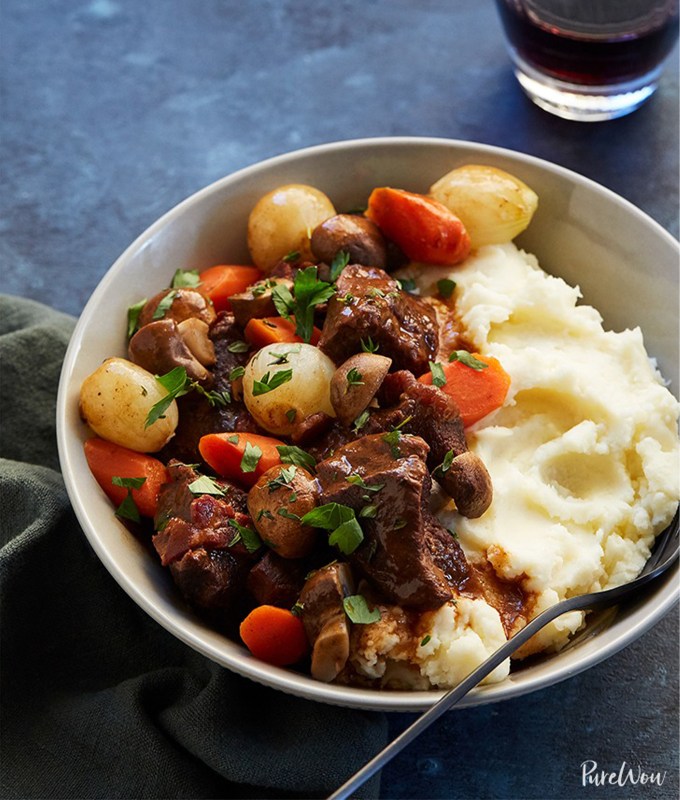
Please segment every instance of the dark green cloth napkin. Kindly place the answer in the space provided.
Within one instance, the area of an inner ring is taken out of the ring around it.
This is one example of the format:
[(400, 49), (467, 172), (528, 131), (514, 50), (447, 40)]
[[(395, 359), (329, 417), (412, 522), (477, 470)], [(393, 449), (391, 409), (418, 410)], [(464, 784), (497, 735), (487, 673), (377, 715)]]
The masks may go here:
[[(184, 798), (321, 797), (329, 794), (387, 742), (385, 715), (333, 707), (296, 698), (244, 679), (214, 664), (175, 639), (134, 604), (97, 560), (76, 520), (60, 477), (55, 434), (55, 402), (61, 362), (74, 324), (73, 319), (34, 302), (0, 295), (0, 519), (1, 685), (0, 769), (3, 798)], [(359, 796), (377, 796), (379, 783), (374, 779)]]

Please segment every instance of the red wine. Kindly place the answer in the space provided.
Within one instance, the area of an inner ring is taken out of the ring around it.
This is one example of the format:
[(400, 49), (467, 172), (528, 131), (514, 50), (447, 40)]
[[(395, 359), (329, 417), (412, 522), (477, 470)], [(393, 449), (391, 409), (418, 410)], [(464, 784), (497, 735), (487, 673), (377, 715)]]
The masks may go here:
[[(654, 4), (637, 0), (557, 0), (496, 0), (509, 43), (527, 64), (556, 79), (574, 84), (603, 86), (633, 81), (655, 70), (671, 51), (678, 35), (678, 0)], [(659, 7), (656, 12), (648, 12), (651, 5)]]

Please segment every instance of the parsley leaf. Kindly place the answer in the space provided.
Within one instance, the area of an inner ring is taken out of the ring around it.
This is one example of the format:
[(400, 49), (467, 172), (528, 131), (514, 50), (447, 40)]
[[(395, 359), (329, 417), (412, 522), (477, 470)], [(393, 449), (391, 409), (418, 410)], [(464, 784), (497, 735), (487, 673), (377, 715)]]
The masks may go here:
[(446, 299), (450, 298), (452, 294), (456, 287), (456, 282), (450, 279), (445, 278), (437, 281), (437, 286), (440, 296)]
[(242, 366), (238, 366), (233, 368), (230, 372), (228, 377), (230, 381), (236, 380), (242, 377), (245, 372), (245, 368)]
[(111, 481), (113, 485), (130, 489), (139, 489), (146, 482), (147, 478), (145, 477), (126, 477), (112, 476)]
[(289, 320), (294, 308), (295, 302), (289, 288), (284, 284), (277, 284), (272, 290), (271, 296), (275, 307), (280, 316)]
[(443, 474), (447, 472), (450, 468), (455, 457), (453, 449), (449, 449), (446, 454), (444, 458), (442, 464), (435, 468), (435, 472), (437, 471)]
[(369, 492), (377, 492), (384, 488), (385, 484), (366, 484), (363, 478), (359, 474), (354, 473), (346, 477), (346, 481), (354, 485), (357, 485)]
[(247, 440), (244, 451), (240, 464), (241, 471), (245, 473), (254, 472), (262, 455), (262, 451), (260, 447), (256, 445), (253, 445)]
[(178, 269), (174, 274), (171, 285), (173, 289), (182, 288), (196, 288), (201, 282), (198, 271), (197, 269), (187, 270)]
[(383, 435), (382, 438), (389, 446), (391, 451), (392, 457), (396, 459), (401, 457), (401, 451), (399, 447), (401, 439), (401, 433), (398, 428)]
[(283, 463), (289, 463), (310, 471), (314, 471), (316, 464), (315, 458), (299, 447), (291, 445), (280, 445), (276, 448)]
[(127, 317), (128, 324), (127, 333), (127, 337), (130, 338), (134, 335), (138, 327), (139, 318), (142, 310), (148, 301), (144, 299), (128, 308)]
[(241, 525), (233, 518), (228, 521), (229, 526), (233, 527), (237, 532), (228, 545), (230, 548), (241, 540), (250, 554), (256, 551), (262, 546), (262, 541), (257, 533), (251, 528)]
[(254, 379), (252, 391), (253, 396), (258, 396), (269, 392), (288, 382), (292, 379), (293, 370), (291, 369), (276, 371), (273, 375), (268, 371), (259, 381)]
[(294, 478), (296, 471), (296, 466), (289, 466), (291, 467), (281, 469), (277, 477), (270, 480), (266, 483), (266, 485), (270, 493), (280, 488), (283, 488), (289, 485)]
[(318, 506), (305, 514), (302, 518), (301, 524), (333, 531), (345, 523), (355, 518), (354, 510), (347, 506), (336, 503), (329, 503), (324, 505)]
[(250, 347), (247, 343), (243, 341), (237, 340), (228, 345), (227, 350), (232, 353), (245, 353), (249, 351)]
[(177, 367), (162, 376), (155, 376), (158, 383), (166, 390), (167, 394), (151, 407), (145, 421), (145, 428), (150, 426), (163, 416), (165, 412), (174, 400), (187, 392), (187, 375), (185, 367)]
[(152, 320), (155, 321), (163, 319), (172, 305), (177, 294), (177, 290), (170, 290), (160, 301), (153, 313)]
[(446, 377), (443, 370), (441, 363), (437, 362), (429, 362), (430, 369), (432, 374), (432, 382), (436, 387), (441, 388), (446, 385), (447, 381)]
[(343, 598), (343, 605), (345, 612), (350, 620), (356, 624), (368, 624), (379, 621), (381, 617), (379, 609), (370, 610), (363, 595), (353, 595)]
[(361, 348), (363, 352), (372, 353), (376, 353), (379, 349), (379, 344), (374, 343), (371, 337), (369, 335), (366, 341), (363, 339), (361, 339)]
[(318, 305), (326, 302), (336, 291), (333, 285), (317, 278), (317, 266), (311, 266), (297, 272), (294, 282), (294, 312), (296, 324), (296, 334), (302, 338), (304, 342), (310, 342), (313, 332), (314, 308)]
[(335, 282), (349, 262), (350, 258), (349, 252), (344, 250), (340, 250), (335, 255), (330, 266), (330, 277), (332, 282)]
[(208, 476), (201, 476), (188, 485), (188, 488), (191, 493), (195, 495), (199, 495), (206, 494), (214, 496), (224, 496), (225, 492), (213, 479)]
[(423, 647), (429, 643), (431, 639), (431, 634), (426, 634), (420, 643), (420, 646)]
[(417, 287), (416, 282), (413, 278), (399, 278), (398, 283), (403, 291), (410, 293), (414, 291)]
[(476, 358), (470, 353), (464, 350), (456, 350), (449, 357), (449, 362), (458, 361), (475, 370), (480, 371), (487, 368), (488, 364)]
[(114, 513), (119, 517), (130, 520), (134, 522), (140, 522), (141, 518), (140, 514), (132, 495), (132, 490), (128, 489), (127, 495), (123, 501), (118, 507)]
[(353, 367), (348, 372), (346, 377), (348, 385), (349, 386), (364, 385), (363, 376), (357, 369)]
[(285, 518), (293, 520), (299, 523), (300, 519), (300, 516), (289, 511), (284, 507), (282, 507), (277, 510), (277, 514)]
[(377, 515), (377, 506), (370, 504), (363, 507), (359, 512), (359, 516), (363, 518), (375, 518)]
[(370, 414), (369, 410), (364, 410), (355, 420), (353, 424), (353, 431), (358, 432), (365, 425), (369, 418)]
[(360, 545), (364, 538), (362, 530), (352, 511), (352, 518), (338, 526), (330, 535), (328, 541), (330, 545), (336, 545), (341, 552), (346, 555), (351, 554)]

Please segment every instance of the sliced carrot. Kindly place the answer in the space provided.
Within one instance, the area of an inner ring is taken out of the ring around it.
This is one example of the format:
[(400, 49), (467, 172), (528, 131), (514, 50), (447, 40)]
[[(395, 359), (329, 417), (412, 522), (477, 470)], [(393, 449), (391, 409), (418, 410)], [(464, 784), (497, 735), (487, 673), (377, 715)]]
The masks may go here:
[(281, 666), (291, 665), (301, 660), (309, 650), (309, 644), (302, 621), (289, 610), (271, 605), (261, 605), (252, 610), (241, 623), (239, 631), (243, 641), (254, 656), (270, 664)]
[(126, 478), (144, 478), (146, 482), (138, 489), (132, 489), (132, 497), (141, 515), (148, 517), (155, 517), (160, 488), (168, 480), (166, 466), (157, 459), (146, 454), (136, 452), (99, 438), (91, 438), (84, 443), (84, 453), (92, 474), (111, 501), (118, 507), (125, 499), (130, 489), (112, 483), (113, 477)]
[[(269, 344), (303, 342), (302, 338), (295, 333), (296, 324), (293, 316), (290, 321), (278, 316), (259, 319), (252, 318), (247, 324), (244, 331), (244, 336), (257, 350)], [(314, 326), (310, 343), (314, 345), (318, 343), (321, 333), (318, 328)]]
[(277, 448), (285, 443), (274, 438), (251, 433), (215, 433), (204, 435), (199, 441), (199, 452), (206, 463), (219, 475), (249, 487), (253, 485), (265, 471), (282, 462)]
[(251, 285), (262, 279), (264, 275), (257, 267), (237, 265), (216, 265), (201, 272), (199, 276), (201, 283), (199, 288), (209, 296), (213, 303), (216, 311), (229, 310), (231, 307), (228, 299), (233, 295), (244, 291)]
[[(440, 388), (454, 399), (459, 408), (462, 420), (465, 427), (473, 424), (501, 406), (506, 398), (511, 379), (498, 360), (492, 357), (473, 354), (474, 358), (487, 364), (487, 368), (477, 370), (459, 361), (441, 364), (446, 383)], [(422, 383), (433, 384), (433, 374), (429, 372), (418, 379)]]
[(466, 258), (470, 250), (470, 240), (462, 221), (440, 202), (424, 195), (387, 187), (380, 187), (373, 190), (369, 198), (366, 216), (378, 225), (387, 238), (397, 243), (409, 259), (437, 265), (449, 265), (457, 263)]

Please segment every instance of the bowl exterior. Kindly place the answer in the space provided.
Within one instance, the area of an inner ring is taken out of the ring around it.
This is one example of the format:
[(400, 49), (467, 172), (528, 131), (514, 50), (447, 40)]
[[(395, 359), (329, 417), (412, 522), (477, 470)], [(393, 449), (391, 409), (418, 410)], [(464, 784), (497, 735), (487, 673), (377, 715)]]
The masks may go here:
[[(585, 301), (601, 311), (606, 326), (616, 330), (640, 325), (648, 350), (678, 396), (678, 280), (679, 250), (677, 241), (641, 211), (608, 190), (568, 170), (530, 156), (498, 148), (460, 141), (406, 137), (353, 140), (314, 147), (270, 159), (221, 179), (174, 207), (139, 237), (111, 267), (91, 297), (78, 322), (65, 359), (59, 389), (57, 416), (59, 453), (66, 486), (79, 521), (96, 553), (120, 585), (147, 613), (186, 644), (233, 671), (275, 688), (322, 702), (369, 709), (415, 711), (430, 707), (443, 692), (388, 692), (323, 684), (303, 675), (261, 663), (236, 644), (206, 626), (180, 602), (168, 574), (114, 516), (109, 503), (90, 474), (81, 448), (88, 432), (77, 414), (80, 383), (108, 356), (126, 353), (125, 323), (127, 307), (167, 286), (177, 269), (202, 269), (218, 263), (249, 263), (245, 233), (249, 211), (261, 195), (284, 183), (309, 183), (328, 194), (338, 209), (361, 206), (374, 186), (387, 185), (423, 192), (438, 178), (458, 165), (473, 163), (493, 165), (517, 175), (536, 191), (540, 199), (538, 213), (517, 244), (537, 255), (545, 270), (581, 287)], [(518, 670), (502, 683), (474, 689), (459, 706), (466, 706), (503, 700), (551, 685), (598, 663), (640, 636), (678, 602), (678, 570), (600, 627), (589, 624), (583, 635), (557, 656), (547, 657)]]

